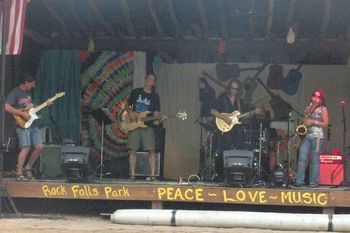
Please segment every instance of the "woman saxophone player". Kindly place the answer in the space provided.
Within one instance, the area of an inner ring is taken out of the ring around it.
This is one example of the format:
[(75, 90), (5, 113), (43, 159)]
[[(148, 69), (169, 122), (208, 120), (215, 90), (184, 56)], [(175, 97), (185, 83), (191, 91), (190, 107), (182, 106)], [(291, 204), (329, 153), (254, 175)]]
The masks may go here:
[(319, 88), (313, 91), (311, 98), (311, 103), (306, 109), (305, 113), (304, 124), (307, 129), (306, 135), (303, 139), (300, 146), (296, 180), (295, 186), (299, 187), (304, 184), (305, 172), (307, 164), (308, 158), (309, 152), (312, 157), (312, 161), (310, 181), (309, 186), (312, 187), (318, 187), (319, 181), (319, 157), (324, 145), (324, 135), (323, 128), (327, 127), (329, 122), (328, 111), (325, 105), (325, 101), (324, 94)]

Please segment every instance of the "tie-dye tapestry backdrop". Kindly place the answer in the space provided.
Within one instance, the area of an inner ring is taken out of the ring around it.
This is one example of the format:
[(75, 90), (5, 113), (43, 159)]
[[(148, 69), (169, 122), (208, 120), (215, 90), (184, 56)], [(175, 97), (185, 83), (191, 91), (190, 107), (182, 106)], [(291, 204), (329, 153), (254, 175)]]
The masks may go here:
[[(81, 142), (82, 146), (90, 147), (90, 156), (98, 161), (100, 157), (101, 139), (101, 125), (92, 117), (91, 112), (102, 107), (107, 108), (115, 120), (120, 119), (125, 112), (123, 110), (129, 95), (132, 89), (133, 67), (134, 52), (100, 52), (92, 53), (85, 51), (80, 52), (81, 70), (81, 109)], [(116, 124), (105, 125), (104, 138), (104, 160), (109, 160), (116, 157), (123, 157), (127, 155), (127, 150), (126, 146), (127, 136), (126, 132)]]

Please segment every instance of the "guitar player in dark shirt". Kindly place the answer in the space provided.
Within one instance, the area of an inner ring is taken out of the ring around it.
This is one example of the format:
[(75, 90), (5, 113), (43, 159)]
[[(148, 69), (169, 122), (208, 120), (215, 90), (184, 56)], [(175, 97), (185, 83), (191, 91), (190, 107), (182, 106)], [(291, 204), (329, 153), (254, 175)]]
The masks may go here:
[[(225, 92), (219, 96), (213, 109), (211, 109), (211, 114), (215, 117), (223, 120), (228, 124), (230, 124), (232, 120), (227, 113), (231, 113), (236, 110), (241, 113), (245, 113), (251, 110), (250, 104), (245, 102), (240, 98), (242, 91), (242, 85), (240, 81), (236, 79), (231, 79), (227, 84)], [(216, 164), (217, 172), (219, 176), (222, 175), (223, 161), (222, 157), (222, 153), (224, 150), (235, 149), (244, 149), (245, 134), (243, 125), (237, 124), (229, 132), (221, 134), (220, 136), (218, 148), (219, 148), (221, 156), (218, 157)], [(260, 108), (253, 111), (254, 115), (261, 112)]]

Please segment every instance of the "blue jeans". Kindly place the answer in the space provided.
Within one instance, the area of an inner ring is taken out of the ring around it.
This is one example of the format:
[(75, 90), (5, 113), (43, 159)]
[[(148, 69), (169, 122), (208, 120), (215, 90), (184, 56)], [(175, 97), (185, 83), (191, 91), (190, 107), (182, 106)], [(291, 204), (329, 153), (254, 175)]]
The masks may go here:
[(19, 145), (21, 147), (41, 144), (44, 142), (42, 142), (41, 131), (36, 127), (31, 127), (27, 129), (22, 129), (24, 128), (17, 127), (16, 129), (17, 137), (18, 135)]
[(324, 145), (324, 138), (320, 138), (318, 152), (317, 149), (317, 138), (309, 135), (306, 135), (301, 144), (299, 152), (299, 156), (297, 169), (296, 184), (304, 184), (305, 172), (306, 168), (308, 164), (308, 157), (310, 153), (312, 157), (310, 184), (319, 184), (319, 171), (320, 161), (319, 157)]

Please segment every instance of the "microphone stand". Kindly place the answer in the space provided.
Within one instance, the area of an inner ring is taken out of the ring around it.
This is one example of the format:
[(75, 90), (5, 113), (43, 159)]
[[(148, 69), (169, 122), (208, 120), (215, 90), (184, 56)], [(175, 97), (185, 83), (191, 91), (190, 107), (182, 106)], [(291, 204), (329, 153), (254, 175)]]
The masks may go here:
[(63, 141), (62, 140), (62, 137), (56, 121), (54, 120), (51, 114), (51, 112), (49, 109), (49, 118), (51, 122), (54, 126), (57, 133), (56, 138), (56, 139), (59, 143), (60, 145)]
[(289, 188), (289, 184), (290, 184), (289, 180), (290, 164), (290, 145), (289, 141), (290, 137), (290, 125), (291, 111), (288, 115), (287, 128), (287, 144), (288, 142), (287, 147), (287, 161), (286, 178), (286, 188)]
[(342, 101), (341, 104), (342, 109), (343, 127), (343, 152), (343, 170), (344, 168), (343, 175), (344, 173), (343, 179), (343, 183), (345, 186), (349, 186), (348, 178), (347, 173), (347, 162), (346, 145), (345, 147), (346, 141), (346, 125), (345, 108), (345, 102)]

